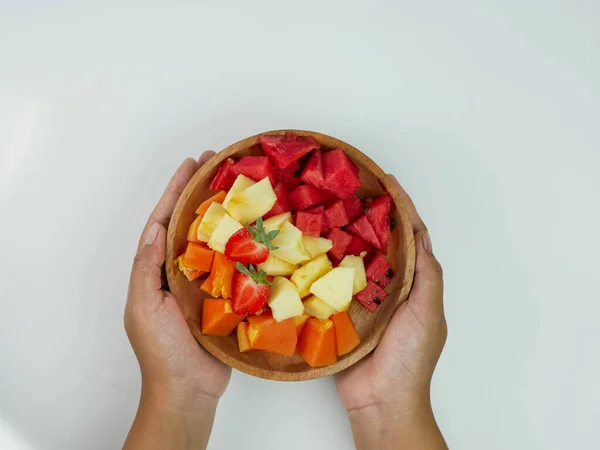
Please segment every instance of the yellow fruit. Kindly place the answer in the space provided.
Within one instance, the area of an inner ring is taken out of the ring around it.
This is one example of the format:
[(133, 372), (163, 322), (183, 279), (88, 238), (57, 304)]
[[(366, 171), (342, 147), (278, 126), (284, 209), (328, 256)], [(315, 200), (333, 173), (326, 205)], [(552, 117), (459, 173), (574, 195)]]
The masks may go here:
[(327, 319), (336, 312), (333, 308), (326, 303), (315, 295), (311, 295), (303, 302), (304, 304), (305, 312), (309, 314), (314, 317), (321, 319)]
[(337, 311), (343, 311), (347, 310), (352, 300), (355, 269), (348, 267), (337, 267), (329, 272), (311, 285), (310, 292), (318, 297), (330, 306)]
[(296, 270), (291, 276), (291, 280), (296, 286), (301, 297), (307, 297), (310, 293), (310, 288), (312, 284), (334, 268), (326, 255), (321, 255)]
[(304, 306), (301, 300), (295, 285), (286, 278), (278, 276), (276, 276), (273, 281), (270, 290), (268, 304), (272, 310), (273, 318), (278, 322), (282, 321), (286, 319), (302, 315), (304, 312)]
[(277, 199), (268, 177), (249, 187), (240, 193), (231, 198), (226, 208), (230, 215), (239, 222), (244, 225), (251, 224), (271, 210)]
[(349, 267), (353, 268), (355, 272), (354, 274), (353, 295), (363, 290), (367, 285), (367, 280), (366, 276), (364, 263), (363, 258), (359, 256), (347, 255), (342, 260), (339, 265), (339, 267)]
[(243, 175), (239, 175), (234, 182), (232, 186), (229, 191), (228, 191), (222, 205), (226, 210), (231, 199), (245, 190), (255, 184), (255, 182), (247, 177)]
[(304, 245), (302, 238), (302, 232), (289, 222), (285, 221), (281, 227), (280, 232), (271, 242), (272, 245), (279, 248), (270, 252), (277, 257), (292, 264), (297, 264), (302, 263), (311, 259), (310, 255)]
[(263, 221), (263, 226), (266, 233), (275, 230), (279, 230), (285, 221), (291, 222), (291, 216), (292, 218), (291, 212), (287, 212), (271, 217)]
[(208, 241), (214, 230), (218, 225), (222, 218), (227, 212), (223, 206), (217, 202), (213, 202), (206, 211), (199, 225), (198, 230), (198, 236), (208, 236), (208, 239), (204, 242)]
[(313, 259), (320, 255), (328, 252), (333, 246), (332, 241), (321, 237), (303, 236), (303, 242), (307, 250), (310, 254)]
[(230, 237), (237, 231), (244, 227), (239, 222), (235, 221), (232, 217), (227, 214), (225, 214), (213, 232), (207, 245), (212, 249), (221, 253), (224, 253), (226, 244)]
[(298, 265), (289, 263), (278, 258), (274, 255), (270, 254), (267, 260), (263, 264), (258, 264), (257, 268), (260, 272), (260, 270), (264, 270), (268, 275), (279, 276), (290, 276), (298, 267)]

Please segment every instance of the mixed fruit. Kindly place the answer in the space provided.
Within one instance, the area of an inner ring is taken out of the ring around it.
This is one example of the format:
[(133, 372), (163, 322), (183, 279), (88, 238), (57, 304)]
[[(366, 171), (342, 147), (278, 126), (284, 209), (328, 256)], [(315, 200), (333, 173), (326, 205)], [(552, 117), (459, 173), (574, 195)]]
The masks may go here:
[(189, 229), (187, 250), (175, 260), (181, 272), (191, 281), (209, 273), (199, 288), (213, 297), (204, 299), (202, 310), (202, 334), (226, 337), (236, 330), (240, 352), (261, 350), (287, 356), (299, 354), (312, 368), (336, 363), (338, 357), (351, 352), (361, 341), (348, 312), (353, 297), (372, 313), (387, 297), (386, 289), (394, 274), (385, 256), (394, 222), (390, 217), (391, 197), (387, 195), (362, 201), (356, 194), (361, 185), (357, 165), (340, 149), (324, 152), (313, 137), (289, 134), (260, 136), (260, 143), (265, 156), (246, 156), (236, 161), (230, 158), (221, 165), (210, 187), (216, 194), (201, 204)]

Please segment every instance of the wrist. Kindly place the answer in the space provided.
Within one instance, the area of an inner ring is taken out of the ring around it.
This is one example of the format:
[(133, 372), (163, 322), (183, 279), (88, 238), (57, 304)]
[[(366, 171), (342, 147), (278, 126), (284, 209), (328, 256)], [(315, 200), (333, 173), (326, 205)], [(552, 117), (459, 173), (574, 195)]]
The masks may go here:
[(215, 410), (220, 397), (210, 394), (206, 392), (198, 386), (191, 386), (179, 385), (172, 383), (160, 383), (151, 381), (143, 380), (142, 385), (141, 400), (140, 402), (155, 410), (162, 410), (180, 414), (195, 415)]

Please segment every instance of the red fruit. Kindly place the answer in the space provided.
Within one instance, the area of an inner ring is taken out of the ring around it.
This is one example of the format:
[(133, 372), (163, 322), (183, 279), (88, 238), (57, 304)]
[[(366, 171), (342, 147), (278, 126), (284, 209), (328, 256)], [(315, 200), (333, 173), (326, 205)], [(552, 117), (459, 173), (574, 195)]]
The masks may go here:
[(271, 210), (266, 214), (264, 215), (264, 219), (267, 219), (273, 216), (281, 214), (285, 212), (291, 211), (290, 202), (289, 204), (288, 194), (282, 181), (281, 181), (275, 186), (274, 191), (277, 197), (277, 199)]
[(310, 236), (319, 237), (321, 233), (321, 227), (323, 219), (323, 214), (313, 214), (305, 212), (298, 212), (296, 216), (295, 226), (305, 235)]
[(310, 184), (322, 190), (324, 186), (324, 182), (322, 166), (322, 154), (320, 150), (317, 150), (310, 158), (304, 169), (301, 174), (300, 179), (306, 183)]
[(361, 237), (379, 250), (381, 246), (375, 233), (373, 227), (365, 215), (361, 216), (346, 228), (355, 235)]
[(275, 169), (279, 176), (279, 178), (283, 183), (287, 191), (291, 191), (295, 189), (300, 186), (302, 182), (300, 178), (301, 170), (299, 162), (295, 161), (288, 167), (284, 169)]
[(239, 261), (244, 263), (257, 264), (265, 262), (269, 255), (269, 249), (264, 245), (254, 240), (250, 231), (246, 228), (242, 228), (232, 235), (227, 242), (225, 250), (225, 256), (232, 261)]
[(346, 214), (350, 222), (354, 221), (357, 218), (363, 213), (363, 205), (360, 199), (356, 195), (352, 195), (347, 198), (343, 200), (343, 203)]
[(288, 167), (294, 162), (298, 160), (313, 150), (318, 150), (321, 146), (312, 136), (298, 136), (295, 134), (287, 134), (285, 135), (264, 135), (259, 138), (264, 152), (272, 161), (275, 166), (282, 169)]
[(366, 288), (359, 292), (354, 296), (363, 306), (371, 312), (374, 312), (385, 299), (388, 295), (387, 292), (378, 286), (370, 280), (368, 280)]
[(347, 248), (352, 239), (352, 236), (338, 228), (333, 228), (327, 236), (327, 239), (331, 240), (333, 245), (332, 249), (328, 253), (334, 260), (339, 261), (342, 259)]
[(232, 304), (232, 308), (234, 313), (239, 315), (254, 314), (266, 305), (269, 295), (271, 282), (267, 279), (264, 271), (257, 272), (251, 264), (247, 269), (243, 264), (239, 263), (236, 265), (237, 271), (234, 275), (233, 281)]
[(321, 193), (318, 189), (313, 186), (308, 184), (305, 184), (300, 186), (296, 189), (288, 194), (288, 197), (294, 210), (299, 211), (303, 211), (322, 202), (323, 198)]
[(269, 177), (272, 186), (276, 185), (278, 178), (276, 173), (268, 157), (264, 156), (244, 156), (232, 167), (236, 177), (241, 174), (256, 182), (260, 181), (266, 177)]
[(344, 199), (355, 193), (362, 185), (358, 173), (358, 168), (341, 149), (337, 149), (323, 154), (323, 166), (324, 188), (332, 192), (342, 199)]
[(223, 162), (218, 171), (210, 186), (210, 190), (216, 191), (223, 190), (228, 191), (234, 183), (236, 177), (235, 173), (233, 169), (235, 161), (230, 158)]
[(351, 255), (360, 256), (362, 252), (366, 252), (364, 259), (366, 262), (370, 257), (370, 256), (376, 252), (376, 249), (369, 243), (359, 236), (353, 235), (352, 240), (345, 251), (345, 255)]
[(394, 275), (394, 273), (385, 257), (380, 253), (376, 253), (372, 259), (366, 267), (366, 275), (368, 279), (369, 279), (379, 286), (385, 288), (390, 282)]
[(342, 200), (340, 200), (335, 203), (326, 209), (324, 215), (327, 221), (329, 228), (339, 228), (348, 224), (349, 222)]
[(365, 214), (372, 225), (376, 235), (380, 244), (379, 250), (385, 252), (389, 244), (390, 232), (390, 220), (389, 213), (392, 201), (390, 195), (384, 195), (386, 196), (379, 197), (373, 200), (367, 208)]
[(314, 214), (319, 214), (323, 216), (321, 223), (321, 235), (325, 234), (329, 229), (329, 227), (326, 220), (324, 216), (324, 210), (325, 212), (324, 206), (319, 206), (307, 210), (304, 212)]

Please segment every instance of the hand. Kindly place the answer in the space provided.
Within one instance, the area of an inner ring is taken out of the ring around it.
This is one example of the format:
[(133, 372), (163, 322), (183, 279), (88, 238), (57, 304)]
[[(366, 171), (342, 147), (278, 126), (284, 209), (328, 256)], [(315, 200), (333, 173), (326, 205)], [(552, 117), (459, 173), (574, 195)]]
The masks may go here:
[[(431, 411), (430, 398), (430, 385), (433, 373), (446, 341), (447, 329), (443, 306), (443, 281), (442, 268), (434, 256), (428, 232), (417, 212), (412, 201), (393, 176), (388, 176), (396, 184), (409, 213), (415, 237), (416, 257), (415, 278), (409, 298), (398, 309), (393, 316), (379, 345), (374, 353), (359, 363), (336, 376), (336, 384), (341, 400), (349, 415), (358, 448), (446, 448)], [(421, 431), (416, 443), (411, 444), (406, 433)], [(430, 436), (431, 444), (425, 445), (423, 434)]]
[[(145, 435), (151, 440), (151, 430), (162, 425), (148, 422), (161, 418), (167, 423), (178, 422), (196, 429), (203, 429), (207, 442), (217, 401), (227, 387), (232, 370), (211, 356), (200, 346), (192, 335), (173, 295), (161, 288), (161, 268), (164, 262), (166, 247), (166, 229), (177, 201), (189, 180), (202, 164), (212, 156), (215, 152), (205, 152), (198, 161), (189, 158), (181, 164), (149, 219), (140, 239), (133, 265), (124, 317), (126, 331), (139, 363), (142, 376), (142, 395), (137, 416), (126, 444), (126, 448), (160, 448), (160, 439), (152, 444), (142, 443)], [(167, 436), (169, 448), (184, 448), (176, 446), (176, 436)], [(203, 424), (193, 423), (196, 419), (200, 419)], [(162, 429), (163, 435), (169, 431)]]

